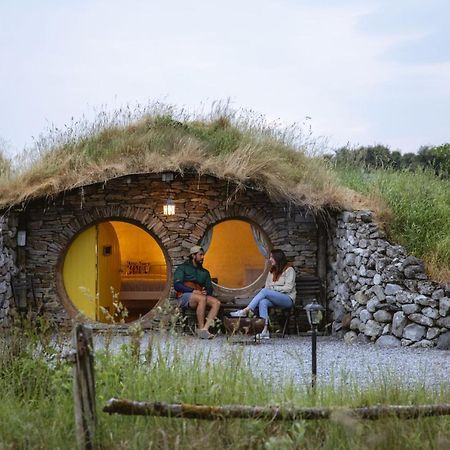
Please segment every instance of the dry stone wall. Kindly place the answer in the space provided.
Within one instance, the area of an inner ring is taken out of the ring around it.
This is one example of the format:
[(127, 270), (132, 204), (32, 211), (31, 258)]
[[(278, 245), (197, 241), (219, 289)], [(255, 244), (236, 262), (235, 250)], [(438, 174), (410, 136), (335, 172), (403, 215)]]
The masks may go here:
[(14, 306), (11, 283), (11, 278), (17, 273), (16, 260), (16, 241), (17, 217), (13, 214), (0, 215), (0, 328), (9, 326), (10, 322), (10, 313)]
[(373, 341), (382, 346), (401, 346), (449, 348), (450, 339), (450, 284), (440, 285), (429, 280), (425, 272), (423, 261), (413, 256), (408, 255), (403, 247), (390, 244), (385, 238), (384, 234), (374, 222), (371, 211), (358, 211), (341, 213), (331, 228), (334, 232), (330, 239), (328, 250), (329, 256), (328, 291), (329, 307), (333, 333), (342, 336), (349, 342), (356, 340)]

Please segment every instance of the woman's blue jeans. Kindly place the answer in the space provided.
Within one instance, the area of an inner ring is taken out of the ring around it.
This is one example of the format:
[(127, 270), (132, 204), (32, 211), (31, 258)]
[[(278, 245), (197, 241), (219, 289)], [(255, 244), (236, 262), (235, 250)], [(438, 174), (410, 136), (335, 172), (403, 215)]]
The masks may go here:
[(259, 309), (259, 316), (263, 318), (267, 324), (269, 315), (268, 312), (268, 308), (272, 307), (287, 308), (291, 308), (293, 304), (292, 300), (287, 294), (283, 293), (267, 288), (263, 288), (252, 300), (247, 307), (253, 311), (257, 308)]

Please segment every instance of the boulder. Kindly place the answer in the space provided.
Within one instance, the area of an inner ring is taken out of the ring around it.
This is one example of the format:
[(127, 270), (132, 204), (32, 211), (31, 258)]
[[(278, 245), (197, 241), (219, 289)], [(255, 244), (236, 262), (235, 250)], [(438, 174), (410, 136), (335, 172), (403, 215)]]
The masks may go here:
[(422, 294), (418, 294), (420, 295), (413, 295), (414, 302), (418, 303), (419, 305), (426, 306), (436, 307), (438, 303), (437, 300), (432, 299)]
[(353, 330), (359, 330), (359, 325), (360, 327), (361, 322), (359, 318), (356, 317), (352, 319), (350, 323), (350, 329)]
[(387, 283), (385, 288), (384, 291), (385, 295), (395, 295), (402, 290), (401, 286), (400, 286), (396, 284)]
[(352, 313), (348, 312), (342, 318), (342, 326), (344, 329), (348, 329), (350, 328), (350, 324), (352, 319), (351, 314)]
[(446, 297), (442, 297), (439, 301), (439, 314), (443, 317), (447, 316), (449, 312), (450, 308), (450, 298)]
[(417, 276), (417, 274), (423, 274), (424, 272), (424, 270), (422, 266), (414, 265), (410, 265), (412, 266), (409, 266), (404, 269), (404, 273), (405, 277), (412, 279), (416, 278)]
[(373, 278), (373, 281), (372, 281), (374, 285), (380, 285), (382, 280), (381, 275), (377, 273)]
[(431, 340), (436, 338), (440, 333), (440, 329), (436, 327), (431, 327), (433, 328), (429, 328), (426, 335), (426, 339)]
[(400, 347), (401, 345), (401, 341), (397, 338), (395, 336), (389, 335), (384, 335), (379, 337), (375, 343), (378, 346), (382, 348), (393, 348)]
[(430, 307), (426, 307), (422, 310), (422, 314), (432, 319), (438, 319), (440, 315), (438, 310), (435, 308)]
[(416, 324), (409, 324), (404, 328), (403, 333), (403, 338), (407, 339), (411, 341), (416, 342), (420, 341), (424, 336), (426, 332), (426, 328), (424, 326)]
[(385, 297), (384, 291), (382, 287), (378, 285), (376, 285), (371, 288), (371, 291), (381, 302), (385, 300), (386, 296)]
[(382, 327), (379, 323), (374, 320), (368, 320), (366, 324), (366, 325), (364, 333), (366, 336), (375, 337), (379, 336), (382, 332)]
[(358, 334), (354, 331), (348, 331), (344, 336), (344, 342), (348, 344), (351, 344), (356, 342)]
[(436, 321), (436, 324), (441, 327), (450, 328), (450, 316), (445, 317), (441, 318)]
[(414, 313), (408, 316), (408, 318), (412, 321), (418, 324), (423, 325), (428, 327), (432, 327), (434, 325), (434, 321), (428, 317), (422, 314), (418, 313)]
[(437, 341), (437, 345), (436, 348), (440, 350), (450, 350), (450, 332), (447, 332), (440, 335)]
[(372, 315), (367, 309), (364, 309), (360, 312), (359, 317), (362, 323), (366, 323), (368, 320), (372, 319), (373, 316)]
[(434, 299), (439, 300), (445, 296), (444, 289), (438, 289), (434, 291), (432, 295), (432, 299)]
[(377, 307), (379, 304), (379, 300), (375, 297), (368, 301), (366, 306), (368, 311), (372, 313), (373, 313), (376, 311)]
[(384, 323), (391, 322), (392, 318), (392, 314), (390, 312), (383, 310), (377, 310), (373, 315), (374, 319), (378, 322)]
[(412, 303), (410, 304), (406, 304), (402, 305), (402, 310), (407, 316), (414, 313), (418, 312), (420, 309), (419, 305), (415, 304), (417, 303)]
[(405, 315), (402, 311), (399, 311), (394, 314), (392, 322), (392, 334), (400, 338), (403, 334), (404, 329), (407, 323), (407, 319)]
[(433, 283), (431, 282), (419, 282), (417, 286), (418, 292), (423, 295), (430, 295), (434, 292), (435, 288)]
[(368, 298), (367, 294), (366, 293), (362, 291), (359, 291), (355, 293), (354, 297), (356, 301), (360, 304), (364, 305), (367, 304)]
[(432, 341), (425, 339), (422, 340), (411, 345), (411, 347), (416, 348), (431, 348), (435, 345), (434, 344)]

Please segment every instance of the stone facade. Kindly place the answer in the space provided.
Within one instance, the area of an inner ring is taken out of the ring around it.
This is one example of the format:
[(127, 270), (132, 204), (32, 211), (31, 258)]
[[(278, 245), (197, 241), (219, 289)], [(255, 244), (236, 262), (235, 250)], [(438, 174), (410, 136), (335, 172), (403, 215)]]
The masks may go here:
[(16, 214), (0, 215), (0, 327), (9, 326), (10, 320), (10, 313), (14, 305), (12, 292), (11, 279), (18, 271), (16, 264), (16, 249), (17, 245), (16, 241), (17, 219)]
[[(76, 314), (64, 291), (61, 275), (65, 252), (72, 241), (81, 231), (102, 220), (120, 219), (138, 225), (150, 233), (159, 243), (163, 249), (167, 262), (173, 273), (175, 266), (184, 261), (191, 246), (200, 242), (208, 228), (225, 219), (240, 218), (258, 225), (264, 232), (273, 246), (284, 250), (298, 270), (315, 275), (319, 269), (318, 256), (320, 227), (313, 215), (298, 207), (292, 207), (285, 202), (272, 202), (265, 193), (251, 189), (239, 190), (234, 184), (208, 176), (200, 176), (191, 174), (179, 175), (170, 183), (163, 182), (159, 174), (143, 174), (126, 176), (105, 182), (82, 187), (61, 194), (53, 198), (42, 198), (29, 202), (25, 210), (28, 235), (26, 250), (26, 272), (33, 280), (36, 299), (46, 313), (58, 324), (65, 325)], [(161, 211), (168, 196), (173, 197), (177, 213), (173, 216), (164, 216)], [(10, 241), (5, 241), (1, 255), (12, 253), (14, 247)], [(5, 228), (3, 234), (13, 233)], [(10, 269), (2, 269), (6, 274)], [(171, 285), (171, 276), (167, 282)]]
[(390, 244), (385, 238), (383, 233), (372, 220), (372, 213), (367, 211), (341, 213), (330, 228), (335, 231), (329, 241), (328, 304), (333, 333), (343, 336), (346, 341), (361, 340), (374, 341), (383, 346), (446, 347), (450, 334), (450, 285), (440, 285), (429, 280), (424, 270), (424, 264), (420, 259), (408, 255), (403, 247)]

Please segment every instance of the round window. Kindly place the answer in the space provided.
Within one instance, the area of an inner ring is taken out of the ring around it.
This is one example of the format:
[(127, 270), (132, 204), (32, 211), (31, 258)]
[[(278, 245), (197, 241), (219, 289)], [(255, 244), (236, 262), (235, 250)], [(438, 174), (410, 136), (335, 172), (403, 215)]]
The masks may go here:
[(213, 226), (204, 238), (202, 244), (205, 248), (204, 268), (208, 269), (214, 282), (222, 287), (238, 289), (246, 287), (252, 284), (264, 273), (267, 263), (269, 244), (261, 229), (243, 220), (226, 220)]
[(70, 245), (64, 259), (63, 268), (63, 282), (67, 295), (77, 310), (91, 319), (106, 323), (120, 323), (133, 321), (149, 312), (161, 299), (167, 283), (167, 263), (163, 252), (157, 241), (149, 234), (139, 227), (123, 221), (105, 221), (92, 226), (78, 235)]

